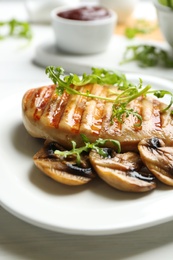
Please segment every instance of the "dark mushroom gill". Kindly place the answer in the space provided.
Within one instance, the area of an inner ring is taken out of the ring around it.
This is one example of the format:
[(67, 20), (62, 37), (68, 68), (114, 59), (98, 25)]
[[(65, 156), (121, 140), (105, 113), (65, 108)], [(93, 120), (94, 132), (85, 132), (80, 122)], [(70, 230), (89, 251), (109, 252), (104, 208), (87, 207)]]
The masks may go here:
[(96, 151), (91, 151), (89, 155), (90, 160), (95, 170), (102, 180), (103, 180), (111, 186), (115, 188), (123, 191), (138, 192), (145, 192), (154, 189), (156, 186), (155, 182), (155, 178), (152, 174), (147, 172), (143, 170), (144, 166), (140, 158), (139, 154), (132, 152), (123, 153), (119, 154), (109, 150), (108, 156), (105, 158), (101, 157)]
[(57, 155), (54, 153), (56, 149), (57, 150), (63, 151), (65, 149), (58, 144), (59, 143), (46, 141), (43, 148), (42, 148), (34, 155), (33, 159), (36, 166), (43, 172), (53, 179), (59, 182), (69, 185), (79, 185), (87, 183), (95, 177), (95, 174), (90, 163), (89, 158), (87, 154), (82, 154), (81, 157), (81, 164), (77, 166), (76, 160), (76, 156), (71, 156), (64, 158), (63, 156)]
[(166, 145), (163, 140), (155, 137), (151, 138), (150, 138), (142, 140), (138, 145), (140, 156), (143, 162), (147, 167), (156, 177), (158, 179), (162, 182), (168, 185), (173, 186), (173, 147), (166, 146)]

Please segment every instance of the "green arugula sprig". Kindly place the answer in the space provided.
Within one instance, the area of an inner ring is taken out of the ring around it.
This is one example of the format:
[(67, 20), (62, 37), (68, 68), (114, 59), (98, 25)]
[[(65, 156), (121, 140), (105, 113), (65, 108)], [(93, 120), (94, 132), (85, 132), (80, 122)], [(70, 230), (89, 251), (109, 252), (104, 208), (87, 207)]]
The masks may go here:
[(9, 37), (24, 38), (28, 40), (31, 40), (32, 38), (33, 37), (31, 28), (29, 23), (27, 22), (22, 22), (15, 19), (11, 19), (13, 20), (2, 22), (0, 22), (0, 29), (5, 28), (6, 30), (5, 34), (2, 34), (1, 32), (0, 38), (1, 40)]
[[(143, 88), (143, 84), (142, 79), (139, 79), (139, 84), (135, 85), (127, 80), (124, 74), (116, 73), (108, 70), (96, 68), (92, 68), (92, 74), (86, 75), (88, 74), (83, 74), (83, 76), (79, 78), (76, 74), (72, 74), (65, 76), (64, 71), (61, 67), (48, 66), (46, 69), (46, 73), (53, 82), (53, 83), (57, 85), (57, 94), (62, 95), (64, 91), (70, 94), (76, 95), (87, 96), (86, 97), (104, 100), (112, 103), (112, 113), (111, 122), (112, 124), (115, 117), (121, 123), (123, 123), (123, 119), (129, 117), (130, 114), (136, 117), (138, 122), (135, 126), (138, 127), (142, 124), (142, 117), (137, 112), (132, 109), (128, 108), (129, 103), (137, 98), (141, 96), (145, 96), (148, 94), (153, 94), (158, 98), (162, 98), (166, 95), (170, 95), (171, 99), (169, 105), (164, 109), (160, 113), (164, 112), (172, 106), (173, 102), (173, 93), (163, 90), (150, 90), (152, 86), (148, 85)], [(84, 85), (90, 83), (97, 83), (101, 85), (116, 86), (115, 91), (110, 87), (110, 97), (105, 97), (91, 94), (89, 91), (85, 92), (81, 92), (75, 89), (74, 86), (79, 86)]]
[(168, 7), (173, 9), (173, 0), (157, 0), (163, 5), (168, 6)]
[(148, 34), (155, 30), (157, 28), (156, 25), (153, 26), (145, 20), (141, 19), (143, 20), (137, 20), (134, 26), (128, 27), (125, 28), (125, 33), (124, 31), (125, 36), (129, 39), (133, 39), (136, 35), (141, 34)]
[[(165, 90), (154, 90), (156, 91), (152, 90), (154, 91), (149, 91), (149, 94), (152, 94), (158, 98), (162, 98), (166, 95), (169, 95), (170, 97), (170, 102), (161, 112), (163, 113), (171, 107), (173, 103), (173, 93), (169, 91)], [(171, 110), (171, 115), (173, 115), (173, 110)]]
[(99, 154), (100, 155), (105, 158), (107, 155), (107, 154), (101, 146), (103, 146), (108, 142), (110, 142), (114, 144), (117, 148), (117, 153), (120, 153), (121, 151), (121, 147), (119, 142), (115, 140), (111, 139), (102, 139), (100, 138), (93, 143), (90, 143), (89, 139), (83, 134), (81, 134), (81, 137), (84, 143), (84, 146), (77, 148), (76, 146), (76, 142), (74, 141), (72, 141), (72, 149), (70, 150), (65, 151), (55, 150), (54, 153), (56, 155), (63, 156), (61, 157), (67, 158), (67, 157), (72, 155), (76, 155), (76, 161), (77, 165), (80, 165), (81, 163), (81, 154), (84, 152), (88, 153), (92, 150), (94, 150), (98, 152)]
[[(138, 86), (132, 85), (122, 90), (124, 90), (124, 91), (120, 93), (114, 101), (113, 105), (112, 114), (112, 121), (113, 119), (113, 118), (117, 118), (120, 123), (124, 123), (122, 119), (124, 114), (126, 118), (131, 114), (137, 118), (139, 122), (140, 123), (135, 124), (136, 127), (140, 126), (142, 122), (142, 117), (136, 112), (132, 109), (127, 109), (127, 105), (133, 100), (134, 100), (140, 96), (146, 95), (151, 88), (151, 87), (152, 86), (148, 85), (144, 88), (142, 88), (143, 81), (141, 80), (143, 79), (139, 79), (139, 84)], [(122, 89), (121, 87), (120, 89)]]
[(143, 67), (148, 67), (161, 66), (169, 68), (173, 68), (173, 58), (170, 58), (167, 52), (164, 50), (158, 47), (150, 45), (140, 44), (141, 45), (137, 45), (127, 46), (127, 47), (124, 53), (123, 58), (123, 59), (120, 63), (120, 65), (122, 65), (129, 62), (136, 61), (139, 66), (145, 68)]
[[(52, 80), (54, 84), (58, 84), (57, 89), (58, 94), (61, 96), (65, 89), (65, 91), (70, 94), (78, 94), (86, 96), (92, 98), (96, 98), (96, 96), (89, 93), (90, 92), (84, 93), (82, 93), (74, 89), (72, 86), (80, 86), (88, 84), (92, 84), (97, 83), (101, 85), (106, 85), (104, 84), (112, 85), (116, 84), (122, 86), (126, 86), (130, 84), (127, 80), (124, 74), (117, 72), (116, 73), (109, 70), (94, 68), (92, 68), (92, 74), (87, 75), (85, 72), (80, 78), (78, 75), (70, 73), (69, 75), (65, 76), (64, 74), (65, 70), (61, 67), (48, 66), (46, 69), (46, 73), (51, 80)], [(100, 96), (97, 98), (101, 98)]]
[[(58, 84), (57, 87), (57, 92), (59, 96), (65, 91), (70, 94), (85, 96), (91, 98), (95, 98), (107, 101), (113, 103), (113, 111), (111, 121), (112, 124), (115, 116), (121, 123), (124, 113), (127, 117), (131, 114), (140, 118), (140, 122), (142, 122), (141, 117), (136, 112), (131, 109), (128, 109), (127, 106), (129, 102), (143, 94), (145, 94), (150, 87), (152, 86), (148, 86), (141, 91), (138, 90), (142, 87), (142, 82), (141, 80), (139, 86), (136, 86), (127, 80), (124, 74), (122, 74), (108, 70), (96, 68), (92, 68), (92, 74), (89, 75), (85, 74), (80, 78), (75, 74), (71, 74), (68, 76), (64, 76), (64, 69), (60, 67), (56, 68), (52, 66), (46, 67), (46, 74), (53, 80), (54, 84)], [(120, 94), (112, 91), (110, 93), (114, 94), (117, 98), (103, 97), (94, 95), (89, 92), (81, 92), (73, 88), (74, 85), (79, 86), (84, 85), (91, 83), (97, 83), (103, 85), (107, 84), (108, 85), (114, 85), (118, 86), (118, 90), (124, 91)]]

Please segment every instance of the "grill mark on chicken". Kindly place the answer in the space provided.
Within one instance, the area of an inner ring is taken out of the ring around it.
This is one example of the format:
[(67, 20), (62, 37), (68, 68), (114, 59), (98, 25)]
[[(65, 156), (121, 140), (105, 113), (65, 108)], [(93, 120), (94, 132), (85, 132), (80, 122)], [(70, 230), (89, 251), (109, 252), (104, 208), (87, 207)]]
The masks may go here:
[(148, 98), (144, 98), (142, 102), (142, 115), (141, 113), (144, 122), (145, 120), (150, 126), (152, 130), (153, 128), (157, 131), (158, 131), (162, 128), (161, 115), (160, 111), (161, 109), (161, 104), (158, 100), (154, 99), (151, 99), (149, 96)]
[[(140, 97), (132, 102), (131, 104), (132, 104), (134, 110), (137, 111), (142, 118), (142, 123), (140, 127), (139, 128), (135, 128), (137, 136), (139, 137), (139, 139), (140, 141), (143, 137), (143, 131), (145, 131), (145, 134), (147, 137), (152, 136), (158, 135), (160, 136), (162, 135), (161, 131), (162, 131), (161, 117), (160, 110), (160, 105), (161, 103), (157, 100), (150, 97)], [(130, 117), (124, 123), (125, 126), (127, 121), (131, 122), (130, 128), (133, 129), (132, 123), (135, 123), (132, 121), (136, 119), (137, 118), (132, 119), (130, 115)], [(135, 108), (136, 104), (137, 105), (140, 107), (136, 110)]]
[[(133, 131), (138, 132), (136, 131), (142, 130), (142, 125), (139, 118), (135, 116), (131, 115), (129, 116), (129, 120), (130, 118), (129, 123), (131, 123), (131, 125), (130, 125), (133, 130)], [(135, 99), (134, 102), (130, 103), (129, 108), (132, 109), (141, 116), (142, 112), (142, 108), (141, 104), (143, 99), (143, 97), (139, 97), (136, 101)], [(124, 123), (126, 121), (125, 117), (124, 119)]]
[[(103, 117), (105, 102), (104, 100), (96, 99), (95, 102), (95, 110), (93, 114), (93, 116), (91, 128), (92, 133), (96, 135), (99, 135), (100, 132), (102, 127)], [(107, 90), (106, 88), (102, 88), (99, 93), (97, 93), (99, 96), (104, 97), (106, 96), (108, 91)], [(97, 87), (98, 89), (98, 86)]]
[[(23, 121), (26, 128), (32, 136), (53, 140), (58, 142), (67, 148), (71, 148), (71, 141), (74, 140), (77, 144), (77, 146), (83, 145), (80, 135), (82, 133), (86, 135), (91, 142), (95, 142), (97, 138), (110, 139), (108, 138), (117, 140), (121, 143), (122, 151), (135, 151), (140, 140), (154, 136), (163, 139), (166, 143), (166, 145), (173, 145), (173, 123), (172, 118), (170, 115), (170, 109), (163, 114), (160, 112), (166, 105), (151, 97), (140, 97), (132, 101), (127, 108), (131, 108), (142, 116), (142, 124), (139, 128), (134, 125), (138, 123), (138, 119), (132, 115), (128, 117), (124, 116), (122, 124), (115, 117), (111, 122), (113, 103), (97, 99), (98, 98), (91, 98), (75, 95), (70, 95), (66, 93), (59, 97), (54, 91), (56, 86), (49, 86), (30, 90), (24, 95), (22, 104), (23, 106)], [(84, 92), (88, 91), (95, 95), (116, 98), (116, 94), (110, 94), (110, 88), (116, 91), (116, 87), (110, 87), (90, 84), (81, 87), (77, 87), (78, 90)], [(51, 92), (50, 89), (52, 90), (52, 95), (45, 94), (46, 89)], [(39, 95), (43, 89), (43, 93)]]
[(44, 110), (46, 107), (51, 96), (53, 91), (54, 91), (54, 88), (50, 86), (50, 87), (46, 88), (48, 87), (42, 87), (41, 89), (37, 89), (37, 91), (36, 91), (34, 96), (33, 97), (32, 102), (32, 106), (36, 107), (35, 108), (35, 110), (33, 116), (35, 120), (40, 120), (41, 117), (44, 111)]
[[(87, 101), (87, 97), (83, 96), (76, 96), (76, 103), (75, 101), (74, 106), (77, 106), (74, 109), (73, 120), (72, 131), (78, 133), (80, 128), (82, 118), (84, 110), (85, 110), (86, 103)], [(91, 85), (86, 85), (80, 88), (80, 90), (81, 92), (86, 93), (91, 90)]]
[[(161, 138), (165, 138), (162, 126), (161, 118), (161, 114), (160, 110), (161, 102), (160, 102), (157, 100), (150, 97), (145, 97), (142, 101), (141, 105), (142, 107), (142, 113), (141, 113), (143, 121), (142, 122), (142, 128), (145, 132), (145, 135), (146, 137), (157, 136)], [(143, 136), (142, 132), (141, 131), (142, 136), (141, 137), (142, 140)], [(167, 112), (168, 114), (168, 111)], [(170, 118), (170, 115), (169, 116)]]
[[(142, 130), (142, 125), (139, 119), (140, 118), (138, 118), (132, 114), (130, 114), (127, 118), (125, 114), (123, 117), (122, 131), (127, 132), (125, 131), (129, 131), (129, 128), (136, 136), (136, 132), (139, 132), (139, 130)], [(142, 101), (143, 103), (143, 97), (140, 97), (136, 99), (132, 102), (130, 104), (129, 102), (128, 109), (132, 109), (134, 112), (138, 113), (139, 116), (142, 116), (143, 111)]]
[[(68, 95), (65, 91), (62, 96), (57, 96), (57, 94), (54, 94), (52, 97), (48, 111), (49, 115), (48, 116), (50, 121), (50, 125), (53, 127), (58, 128), (59, 126), (60, 121), (65, 109), (67, 102), (68, 102), (69, 94)], [(46, 119), (46, 114), (45, 117)]]
[[(78, 126), (80, 123), (80, 121), (79, 116), (80, 118), (83, 112), (82, 110), (80, 111), (79, 107), (77, 108), (81, 100), (81, 96), (79, 95), (69, 95), (69, 97), (65, 105), (63, 113), (59, 123), (59, 130), (64, 132), (69, 131), (75, 133), (79, 132), (78, 131)], [(79, 88), (80, 90), (84, 87), (77, 87), (74, 89), (78, 90)], [(84, 88), (84, 89), (88, 90), (85, 88)], [(80, 113), (81, 111), (81, 115)]]
[[(100, 118), (100, 123), (98, 117), (98, 113), (99, 113), (102, 115), (102, 111), (104, 103), (103, 101), (96, 99), (98, 98), (91, 99), (93, 98), (88, 98), (86, 103), (85, 105), (85, 109), (84, 109), (82, 118), (80, 126), (80, 132), (85, 134), (85, 135), (89, 134), (90, 136), (93, 135), (98, 135), (100, 131), (102, 122), (102, 118)], [(104, 91), (102, 86), (96, 84), (92, 86), (91, 91), (90, 93), (95, 95), (98, 96), (105, 96), (105, 95), (107, 91), (106, 88)], [(98, 112), (99, 107), (100, 109), (102, 105), (102, 109)]]
[[(112, 135), (112, 138), (115, 138), (121, 134), (121, 129), (122, 125), (117, 119), (117, 118), (112, 119), (112, 103), (105, 103), (104, 107), (104, 111), (102, 123), (102, 127), (100, 133), (100, 134), (102, 137), (103, 138), (111, 138)], [(106, 133), (107, 137), (105, 135)]]
[[(112, 114), (113, 104), (112, 102), (105, 102), (104, 107), (104, 109), (102, 115), (102, 124), (100, 132), (100, 137), (103, 138), (115, 138), (121, 134), (121, 132), (122, 124), (116, 119), (118, 118), (112, 118)], [(111, 94), (111, 90), (116, 90), (116, 88), (114, 87), (110, 87), (108, 86), (104, 88), (107, 89), (107, 92), (105, 96), (111, 98), (112, 100), (117, 98), (115, 94)]]
[(155, 128), (156, 126), (156, 129), (160, 130), (161, 126), (162, 127), (161, 123), (160, 112), (160, 105), (158, 101), (157, 100), (153, 100), (153, 108), (152, 119), (152, 123), (153, 121)]
[(103, 112), (104, 102), (103, 102), (99, 100), (97, 100), (97, 101), (94, 114), (93, 117), (92, 126), (91, 124), (91, 129), (92, 133), (98, 135), (100, 132), (102, 124), (102, 116)]
[[(55, 85), (29, 90), (24, 96), (22, 101), (23, 117), (24, 124), (29, 133), (33, 136), (57, 142), (69, 150), (72, 146), (72, 140), (79, 146), (83, 145), (83, 141), (80, 135), (82, 132), (91, 142), (95, 142), (98, 138), (109, 139), (114, 139), (120, 142), (121, 146), (121, 157), (125, 151), (135, 151), (139, 153), (141, 158), (146, 166), (158, 179), (167, 184), (173, 186), (173, 152), (173, 121), (170, 113), (173, 108), (168, 109), (165, 113), (160, 112), (167, 106), (154, 98), (143, 96), (139, 97), (128, 104), (127, 109), (137, 113), (142, 117), (142, 122), (134, 114), (123, 115), (122, 122), (118, 122), (117, 118), (112, 119), (112, 112), (113, 100), (116, 99), (116, 94), (111, 94), (109, 90), (116, 91), (116, 87), (110, 87), (91, 84), (74, 88), (84, 93), (88, 92), (96, 96), (111, 97), (112, 103), (98, 98), (91, 98), (78, 95), (70, 95), (65, 92), (60, 96), (57, 95)], [(155, 182), (152, 181), (151, 185), (141, 178), (139, 172), (132, 168), (125, 172), (121, 167), (113, 168), (108, 164), (109, 159), (100, 158), (101, 161), (105, 160), (104, 167), (94, 166), (94, 160), (92, 165), (96, 170), (100, 177), (112, 186), (121, 190), (132, 191), (147, 191), (155, 188)], [(76, 185), (82, 184), (88, 182), (85, 180), (79, 183), (75, 180), (69, 181), (74, 178), (65, 175), (62, 179), (62, 173), (61, 168), (56, 168), (56, 164), (51, 164), (48, 159), (44, 165), (40, 159), (36, 157), (36, 165), (47, 174), (54, 179), (65, 184)], [(106, 142), (107, 150), (114, 145), (110, 142)], [(76, 168), (75, 163), (70, 169), (70, 175)], [(138, 127), (136, 123), (141, 123)], [(144, 183), (140, 185), (142, 180)], [(135, 189), (133, 185), (137, 185)]]
[[(169, 113), (161, 113), (160, 116), (161, 120), (160, 118), (161, 122), (161, 127), (164, 128), (170, 125), (173, 125), (173, 121), (172, 118)], [(167, 107), (164, 103), (160, 103), (160, 109), (161, 111)]]
[(26, 111), (28, 107), (29, 108), (31, 108), (29, 109), (33, 108), (34, 104), (33, 102), (34, 90), (32, 89), (28, 91), (27, 92), (25, 95), (24, 102), (22, 104), (23, 110)]

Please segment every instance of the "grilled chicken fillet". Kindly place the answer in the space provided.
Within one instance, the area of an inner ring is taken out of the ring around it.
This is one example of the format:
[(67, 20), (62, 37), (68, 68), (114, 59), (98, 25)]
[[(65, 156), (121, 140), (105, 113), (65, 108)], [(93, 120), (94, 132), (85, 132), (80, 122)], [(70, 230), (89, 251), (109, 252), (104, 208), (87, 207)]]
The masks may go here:
[[(130, 108), (134, 109), (138, 114), (142, 116), (142, 125), (137, 128), (138, 119), (132, 115), (124, 118), (123, 123), (121, 123), (115, 118), (111, 121), (112, 111), (112, 103), (104, 100), (96, 99), (97, 98), (92, 99), (85, 96), (75, 95), (71, 95), (64, 92), (62, 96), (57, 95), (55, 85), (51, 85), (33, 89), (26, 92), (22, 101), (23, 121), (25, 127), (30, 134), (35, 137), (56, 141), (61, 145), (68, 149), (71, 148), (71, 142), (72, 140), (76, 142), (79, 147), (83, 144), (80, 134), (84, 134), (89, 138), (90, 142), (93, 142), (99, 138), (108, 139), (113, 139), (117, 140), (121, 143), (122, 151), (135, 151), (140, 140), (145, 139), (143, 138), (157, 137), (163, 140), (167, 146), (173, 146), (173, 121), (169, 110), (163, 113), (160, 112), (166, 105), (151, 97), (140, 97), (130, 103)], [(110, 92), (111, 87), (115, 90), (115, 87), (107, 86), (101, 86), (97, 84), (90, 84), (77, 88), (82, 92), (86, 92), (88, 91), (93, 94), (105, 97), (114, 97)]]

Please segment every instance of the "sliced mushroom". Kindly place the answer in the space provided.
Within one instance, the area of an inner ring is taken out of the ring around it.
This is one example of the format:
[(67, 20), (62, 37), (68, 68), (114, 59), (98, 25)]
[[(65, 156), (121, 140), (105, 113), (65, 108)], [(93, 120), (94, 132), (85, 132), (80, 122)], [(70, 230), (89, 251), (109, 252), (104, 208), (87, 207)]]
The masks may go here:
[(153, 189), (157, 186), (154, 181), (154, 176), (150, 173), (143, 171), (143, 164), (138, 154), (133, 152), (129, 152), (120, 154), (116, 153), (113, 149), (108, 148), (104, 150), (107, 152), (107, 156), (108, 157), (104, 158), (96, 152), (97, 151), (92, 150), (89, 155), (90, 161), (95, 170), (100, 177), (102, 179), (111, 186), (118, 189), (123, 191), (138, 192), (145, 192)]
[(168, 185), (173, 186), (173, 147), (169, 147), (165, 146), (165, 143), (161, 139), (154, 137), (155, 138), (146, 139), (142, 140), (138, 145), (139, 152), (142, 160), (144, 163), (153, 174), (162, 182)]
[(72, 156), (65, 158), (61, 156), (53, 154), (55, 150), (58, 150), (63, 151), (64, 149), (55, 142), (46, 141), (43, 148), (42, 148), (34, 155), (33, 159), (36, 166), (43, 172), (50, 177), (56, 181), (64, 184), (73, 186), (80, 185), (87, 183), (93, 179), (95, 177), (94, 172), (89, 161), (89, 157), (85, 154), (81, 156), (81, 163), (79, 167), (76, 163), (76, 157)]

